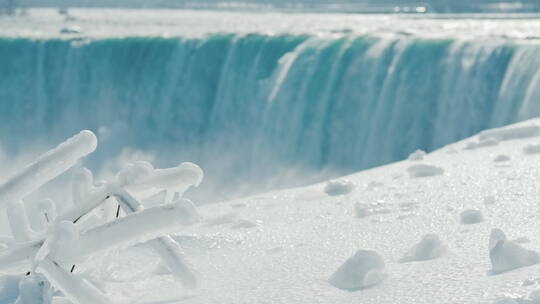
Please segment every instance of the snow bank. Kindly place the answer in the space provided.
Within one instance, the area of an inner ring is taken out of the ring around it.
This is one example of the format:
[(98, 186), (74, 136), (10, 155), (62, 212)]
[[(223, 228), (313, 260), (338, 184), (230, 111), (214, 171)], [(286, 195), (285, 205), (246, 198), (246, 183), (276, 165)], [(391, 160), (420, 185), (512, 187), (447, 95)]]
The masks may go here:
[(491, 261), (493, 273), (499, 273), (504, 272), (518, 268), (532, 265), (540, 263), (540, 255), (533, 251), (525, 249), (515, 242), (508, 240), (505, 235), (504, 232), (499, 229), (493, 229), (490, 236), (489, 245), (489, 256)]
[(380, 283), (386, 276), (384, 272), (385, 265), (383, 259), (377, 252), (368, 250), (359, 250), (342, 265), (337, 270), (329, 279), (329, 283), (335, 287), (346, 290), (357, 290), (367, 288)]
[(434, 259), (439, 257), (443, 255), (446, 251), (446, 247), (439, 238), (437, 234), (427, 234), (422, 237), (420, 242), (412, 247), (412, 248), (398, 261), (402, 263), (416, 261), (422, 261)]
[(415, 178), (423, 177), (427, 177), (444, 174), (444, 169), (436, 166), (424, 164), (417, 164), (410, 166), (406, 169), (410, 177)]
[(330, 196), (344, 195), (348, 194), (353, 191), (354, 187), (354, 185), (351, 181), (347, 180), (340, 180), (336, 181), (329, 181), (326, 185), (324, 189), (325, 193), (326, 193)]

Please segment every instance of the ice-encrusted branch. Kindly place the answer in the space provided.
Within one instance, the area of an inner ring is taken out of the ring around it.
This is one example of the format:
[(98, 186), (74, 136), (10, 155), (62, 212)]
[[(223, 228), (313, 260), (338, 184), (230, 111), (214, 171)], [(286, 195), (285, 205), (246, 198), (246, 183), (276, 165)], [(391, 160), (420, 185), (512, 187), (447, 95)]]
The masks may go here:
[[(167, 234), (177, 231), (180, 226), (190, 225), (199, 221), (195, 206), (189, 200), (181, 198), (184, 191), (191, 186), (198, 186), (204, 177), (203, 172), (197, 165), (190, 163), (183, 163), (176, 167), (163, 169), (154, 169), (150, 163), (140, 162), (129, 165), (108, 181), (95, 183), (91, 170), (82, 169), (74, 174), (72, 191), (74, 207), (57, 216), (55, 203), (50, 200), (42, 200), (27, 210), (22, 200), (27, 196), (74, 165), (82, 158), (95, 150), (97, 145), (97, 139), (91, 131), (82, 131), (37, 159), (0, 186), (0, 207), (8, 207), (7, 211), (14, 239), (19, 244), (11, 244), (0, 256), (0, 269), (9, 268), (22, 261), (28, 260), (33, 264), (28, 281), (31, 289), (32, 284), (41, 280), (47, 280), (73, 302), (82, 304), (99, 303), (111, 303), (104, 294), (89, 282), (66, 270), (61, 266), (81, 262), (87, 257), (98, 252), (145, 242), (156, 251), (174, 275), (187, 287), (196, 287), (196, 276), (185, 261), (180, 246)], [(116, 201), (126, 215), (111, 221), (101, 220), (90, 225), (81, 220), (107, 200)], [(155, 191), (154, 190), (167, 192), (166, 198), (161, 205), (147, 209), (127, 191)], [(31, 228), (30, 219), (34, 224), (35, 231)], [(33, 272), (43, 273), (41, 278)]]
[(85, 130), (67, 140), (43, 155), (12, 177), (6, 182), (0, 186), (0, 207), (5, 207), (8, 203), (19, 200), (36, 190), (47, 182), (61, 174), (76, 164), (78, 160), (94, 151), (97, 146), (97, 137), (90, 131)]

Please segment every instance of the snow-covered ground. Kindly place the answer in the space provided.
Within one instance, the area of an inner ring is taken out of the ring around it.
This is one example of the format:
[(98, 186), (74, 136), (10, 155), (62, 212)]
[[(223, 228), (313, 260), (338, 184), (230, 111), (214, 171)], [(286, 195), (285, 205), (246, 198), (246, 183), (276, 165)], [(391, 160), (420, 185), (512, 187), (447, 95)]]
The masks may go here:
[[(534, 119), (497, 130), (484, 132), (476, 136), (447, 146), (427, 155), (417, 151), (410, 159), (307, 187), (271, 192), (247, 198), (199, 207), (198, 211), (205, 218), (202, 222), (179, 232), (175, 237), (184, 249), (188, 260), (200, 275), (200, 286), (192, 291), (182, 288), (147, 247), (138, 246), (95, 256), (77, 268), (74, 272), (88, 278), (118, 303), (418, 303), (539, 303), (535, 291), (540, 289), (540, 259), (536, 251), (540, 251), (540, 236), (537, 223), (540, 217), (540, 193), (538, 185), (540, 174), (540, 119)], [(16, 277), (5, 276), (0, 279), (0, 303), (11, 303), (17, 295)]]
[(341, 35), (353, 33), (359, 35), (392, 36), (396, 35), (451, 38), (526, 39), (533, 41), (538, 38), (540, 23), (537, 14), (511, 15), (494, 14), (468, 15), (403, 15), (397, 14), (391, 15), (292, 13), (223, 12), (213, 11), (148, 9), (144, 10), (130, 9), (69, 9), (69, 18), (60, 14), (54, 9), (29, 9), (26, 15), (10, 17), (0, 16), (0, 37), (46, 38), (59, 37), (88, 37), (95, 38), (137, 36), (137, 37), (164, 36), (198, 37), (208, 34), (223, 33), (302, 34)]

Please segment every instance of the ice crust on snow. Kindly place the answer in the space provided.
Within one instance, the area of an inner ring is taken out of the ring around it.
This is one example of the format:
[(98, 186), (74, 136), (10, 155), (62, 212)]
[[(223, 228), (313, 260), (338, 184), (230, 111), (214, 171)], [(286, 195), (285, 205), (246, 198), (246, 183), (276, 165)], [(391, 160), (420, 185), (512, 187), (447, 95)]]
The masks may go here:
[(484, 218), (482, 212), (479, 210), (472, 209), (468, 209), (463, 211), (460, 213), (460, 220), (462, 224), (473, 224), (482, 222)]
[(440, 239), (438, 235), (434, 234), (425, 234), (422, 238), (420, 242), (412, 247), (412, 248), (398, 261), (402, 263), (416, 261), (422, 261), (434, 259), (439, 257), (443, 255), (446, 251), (446, 247)]
[(417, 164), (410, 166), (406, 169), (410, 177), (414, 178), (427, 177), (433, 176), (440, 175), (444, 174), (444, 169), (433, 165), (423, 164)]
[(351, 181), (347, 180), (338, 180), (334, 181), (329, 181), (326, 185), (324, 189), (324, 192), (331, 196), (345, 195), (350, 193), (354, 190), (354, 185)]
[(490, 235), (489, 246), (489, 255), (491, 262), (493, 273), (500, 273), (523, 267), (540, 263), (540, 255), (536, 252), (523, 248), (516, 242), (508, 240), (502, 230), (498, 229), (493, 229)]
[(422, 150), (416, 150), (416, 151), (412, 153), (408, 156), (408, 160), (413, 161), (418, 161), (423, 160), (426, 155), (426, 152)]
[(329, 279), (330, 284), (337, 288), (351, 291), (358, 290), (370, 287), (379, 283), (385, 278), (385, 264), (381, 256), (377, 252), (369, 250), (359, 250), (335, 271)]

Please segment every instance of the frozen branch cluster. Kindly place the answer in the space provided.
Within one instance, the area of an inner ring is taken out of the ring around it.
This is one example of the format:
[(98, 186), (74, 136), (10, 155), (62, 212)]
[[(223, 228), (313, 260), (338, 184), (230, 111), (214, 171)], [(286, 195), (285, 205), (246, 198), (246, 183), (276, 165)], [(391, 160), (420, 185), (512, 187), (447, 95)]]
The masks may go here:
[[(13, 239), (5, 241), (7, 248), (0, 253), (0, 270), (7, 270), (26, 262), (29, 266), (26, 275), (19, 283), (20, 294), (16, 304), (52, 303), (53, 295), (61, 294), (71, 302), (81, 304), (104, 304), (113, 302), (101, 291), (87, 280), (70, 271), (73, 264), (82, 262), (95, 253), (144, 242), (158, 254), (174, 276), (180, 280), (185, 287), (192, 288), (196, 286), (196, 276), (186, 263), (178, 243), (168, 235), (187, 225), (195, 224), (200, 218), (193, 203), (182, 197), (184, 191), (191, 186), (198, 186), (203, 178), (203, 172), (196, 164), (183, 163), (176, 167), (164, 169), (154, 169), (150, 163), (140, 162), (130, 164), (109, 180), (96, 182), (91, 171), (85, 168), (77, 170), (73, 177), (72, 186), (73, 205), (65, 212), (57, 214), (57, 204), (49, 199), (37, 201), (29, 208), (22, 202), (25, 198), (50, 181), (74, 166), (83, 158), (94, 151), (97, 146), (97, 137), (90, 131), (83, 131), (43, 155), (20, 171), (0, 186), (0, 207), (6, 208)], [(164, 190), (166, 194), (161, 204), (145, 209), (137, 197), (136, 193), (146, 193)], [(98, 217), (93, 211), (107, 201), (111, 201), (118, 205), (118, 210), (110, 208)]]

